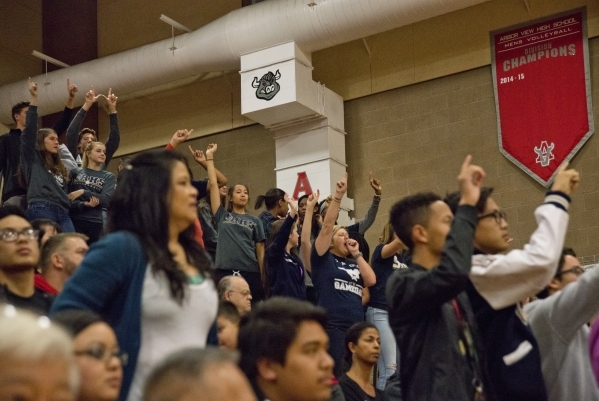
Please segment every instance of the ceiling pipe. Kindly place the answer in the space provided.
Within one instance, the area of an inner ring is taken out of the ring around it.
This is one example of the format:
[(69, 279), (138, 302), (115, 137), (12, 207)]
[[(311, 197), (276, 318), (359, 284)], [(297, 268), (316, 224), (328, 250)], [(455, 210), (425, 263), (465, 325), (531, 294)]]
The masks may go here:
[[(240, 70), (240, 55), (285, 42), (294, 41), (304, 52), (309, 53), (369, 36), (485, 2), (489, 0), (270, 0), (235, 10), (195, 31), (175, 37), (175, 52), (169, 49), (174, 46), (171, 38), (48, 73), (46, 77), (51, 84), (40, 88), (39, 103), (39, 114), (43, 116), (62, 110), (66, 99), (66, 83), (67, 77), (80, 88), (75, 104), (83, 104), (84, 94), (92, 84), (97, 92), (106, 94), (110, 87), (120, 96), (181, 80), (207, 72)], [(11, 106), (28, 98), (27, 79), (0, 86), (0, 123), (12, 124)], [(35, 83), (47, 79), (41, 74), (32, 78)]]

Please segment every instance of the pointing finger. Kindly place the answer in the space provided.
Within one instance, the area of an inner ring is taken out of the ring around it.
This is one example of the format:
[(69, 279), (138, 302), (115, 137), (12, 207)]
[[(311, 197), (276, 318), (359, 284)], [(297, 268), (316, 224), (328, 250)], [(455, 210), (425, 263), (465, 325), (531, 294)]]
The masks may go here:
[(558, 174), (566, 170), (569, 165), (569, 163), (566, 159), (559, 167), (557, 172)]
[(467, 155), (462, 165), (462, 170), (464, 170), (468, 168), (471, 162), (472, 158), (472, 156), (471, 155)]

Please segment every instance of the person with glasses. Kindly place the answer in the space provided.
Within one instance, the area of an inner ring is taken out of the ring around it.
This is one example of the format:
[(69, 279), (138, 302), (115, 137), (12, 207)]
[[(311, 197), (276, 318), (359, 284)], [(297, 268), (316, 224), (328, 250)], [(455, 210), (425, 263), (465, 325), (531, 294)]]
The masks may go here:
[(79, 401), (114, 401), (118, 398), (123, 378), (123, 366), (127, 364), (127, 354), (120, 351), (117, 339), (113, 329), (96, 314), (90, 311), (82, 310), (68, 310), (55, 314), (51, 320), (65, 329), (72, 335), (75, 360), (80, 376)]
[[(579, 174), (574, 169), (567, 170), (567, 161), (560, 168), (543, 204), (536, 209), (535, 216), (538, 226), (524, 249), (517, 249), (505, 254), (511, 241), (508, 231), (507, 217), (492, 197), (492, 188), (482, 188), (476, 207), (478, 216), (474, 236), (474, 252), (467, 292), (483, 342), (489, 376), (499, 400), (510, 401), (514, 400), (545, 401), (548, 397), (541, 367), (542, 363), (538, 344), (522, 310), (522, 300), (534, 295), (547, 284), (553, 275), (565, 237), (568, 223), (568, 210), (571, 195), (578, 186)], [(445, 200), (453, 211), (457, 210), (459, 193), (448, 194)]]
[(241, 275), (229, 275), (222, 278), (219, 282), (218, 287), (219, 299), (222, 301), (229, 301), (237, 307), (240, 316), (243, 316), (251, 311), (251, 306), (252, 294), (248, 283)]
[(549, 401), (566, 400), (599, 400), (599, 390), (593, 372), (589, 350), (590, 329), (588, 324), (599, 311), (599, 268), (592, 268), (585, 272), (571, 247), (561, 250), (558, 266), (553, 270), (554, 276), (545, 288), (537, 295), (538, 299), (524, 306), (524, 311), (528, 317), (530, 325), (539, 345), (543, 370)]
[(27, 309), (43, 315), (48, 314), (55, 297), (35, 287), (34, 280), (35, 269), (39, 263), (40, 255), (38, 240), (40, 232), (34, 229), (27, 220), (23, 211), (17, 206), (6, 205), (0, 208), (0, 303), (7, 303), (19, 308)]

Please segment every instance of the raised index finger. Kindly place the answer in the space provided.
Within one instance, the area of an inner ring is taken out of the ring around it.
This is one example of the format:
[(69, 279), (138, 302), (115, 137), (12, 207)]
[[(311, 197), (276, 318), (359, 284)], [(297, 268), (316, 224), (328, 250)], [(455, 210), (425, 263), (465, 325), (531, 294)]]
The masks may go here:
[(467, 155), (461, 167), (462, 171), (466, 169), (470, 166), (472, 158), (472, 156), (471, 155)]
[(557, 172), (558, 174), (566, 170), (569, 165), (569, 163), (566, 159), (559, 167)]

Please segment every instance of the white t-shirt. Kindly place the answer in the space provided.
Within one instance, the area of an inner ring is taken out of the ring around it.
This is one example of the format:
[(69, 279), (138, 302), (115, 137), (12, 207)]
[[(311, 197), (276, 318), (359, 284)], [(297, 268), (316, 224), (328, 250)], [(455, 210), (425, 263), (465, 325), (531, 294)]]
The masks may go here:
[(171, 296), (168, 281), (163, 272), (154, 275), (149, 265), (145, 275), (142, 292), (141, 344), (134, 376), (128, 396), (127, 401), (138, 401), (142, 399), (145, 381), (151, 370), (167, 356), (184, 348), (193, 347), (205, 347), (208, 333), (216, 317), (218, 302), (218, 296), (213, 282), (210, 278), (199, 284), (192, 284), (188, 285), (185, 298), (182, 305), (178, 304)]

